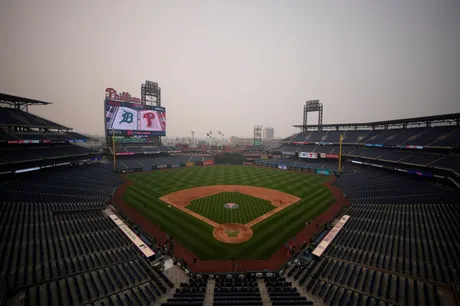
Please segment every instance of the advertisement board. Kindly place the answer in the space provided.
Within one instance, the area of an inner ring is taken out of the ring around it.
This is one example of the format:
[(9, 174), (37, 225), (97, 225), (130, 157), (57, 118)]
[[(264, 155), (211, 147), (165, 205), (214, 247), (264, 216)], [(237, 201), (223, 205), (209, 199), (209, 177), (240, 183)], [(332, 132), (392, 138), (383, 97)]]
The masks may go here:
[(126, 156), (133, 155), (136, 153), (130, 152), (119, 152), (115, 154), (117, 155), (115, 156)]
[(161, 107), (140, 104), (114, 101), (107, 100), (105, 106), (105, 118), (107, 133), (110, 136), (133, 136), (137, 135), (158, 136), (165, 136), (166, 132), (166, 121), (165, 108)]
[(214, 164), (214, 160), (204, 160), (203, 163), (203, 165), (213, 165)]
[(286, 155), (293, 156), (295, 155), (295, 152), (289, 151), (282, 151), (282, 155)]
[(286, 165), (278, 165), (278, 168), (283, 170), (287, 170), (288, 169)]
[(186, 165), (186, 167), (191, 167), (195, 165), (195, 163), (193, 162), (187, 162)]
[(337, 159), (340, 157), (336, 154), (332, 154), (322, 153), (320, 155), (321, 158), (328, 159)]
[(158, 164), (157, 169), (162, 169), (167, 168), (167, 165), (159, 165)]
[(349, 220), (350, 216), (346, 215), (344, 215), (323, 239), (313, 251), (312, 254), (317, 256), (321, 256), (328, 246), (336, 236), (343, 227), (348, 220)]
[(417, 149), (421, 150), (424, 149), (424, 146), (418, 146), (410, 145), (406, 145), (405, 148), (412, 149)]
[(148, 246), (146, 246), (144, 242), (115, 214), (110, 214), (109, 217), (132, 242), (144, 255), (144, 256), (148, 258), (156, 254), (155, 253), (155, 252), (151, 250)]
[(313, 152), (299, 152), (299, 157), (301, 158), (316, 159), (318, 158), (318, 154)]
[(2, 140), (2, 142), (6, 142), (8, 144), (42, 144), (40, 143), (47, 144), (57, 144), (76, 143), (83, 143), (88, 141), (85, 139), (76, 140), (74, 139), (70, 139), (68, 140), (11, 140), (5, 141), (7, 140)]
[(316, 172), (318, 174), (324, 175), (328, 175), (330, 174), (329, 170), (317, 169)]
[(171, 165), (171, 168), (175, 168), (180, 167), (180, 164), (175, 164)]

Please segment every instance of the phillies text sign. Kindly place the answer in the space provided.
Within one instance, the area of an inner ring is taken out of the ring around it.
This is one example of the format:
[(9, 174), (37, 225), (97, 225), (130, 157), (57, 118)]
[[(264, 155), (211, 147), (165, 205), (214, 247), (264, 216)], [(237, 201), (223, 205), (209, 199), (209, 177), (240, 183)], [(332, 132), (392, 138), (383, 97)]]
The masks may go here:
[(107, 96), (109, 100), (123, 101), (127, 102), (136, 103), (140, 103), (141, 101), (141, 99), (136, 97), (132, 97), (128, 92), (124, 92), (118, 93), (117, 92), (115, 89), (111, 88), (107, 88), (106, 91)]

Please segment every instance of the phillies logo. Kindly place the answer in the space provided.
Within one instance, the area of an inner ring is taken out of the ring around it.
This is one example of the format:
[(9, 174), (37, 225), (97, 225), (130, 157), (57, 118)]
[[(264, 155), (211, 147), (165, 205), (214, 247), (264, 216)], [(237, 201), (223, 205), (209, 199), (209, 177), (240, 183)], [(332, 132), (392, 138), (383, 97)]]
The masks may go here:
[(116, 90), (112, 88), (107, 88), (106, 91), (108, 99), (113, 100), (129, 102), (136, 103), (140, 103), (141, 101), (142, 100), (136, 97), (132, 97), (128, 92), (123, 92), (119, 94), (118, 94)]
[(152, 112), (148, 112), (143, 115), (143, 118), (147, 120), (147, 127), (150, 128), (152, 127), (153, 121), (155, 118), (155, 114)]
[(235, 209), (239, 207), (239, 205), (235, 203), (226, 203), (225, 205), (224, 203), (224, 208), (231, 209)]

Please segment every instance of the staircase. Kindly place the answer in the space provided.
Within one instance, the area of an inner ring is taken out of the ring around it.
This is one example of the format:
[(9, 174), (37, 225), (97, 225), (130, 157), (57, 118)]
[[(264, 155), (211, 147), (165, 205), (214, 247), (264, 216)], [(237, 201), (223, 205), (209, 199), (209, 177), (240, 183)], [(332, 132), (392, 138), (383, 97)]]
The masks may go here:
[(215, 280), (216, 279), (209, 279), (207, 283), (206, 293), (205, 295), (204, 304), (202, 305), (207, 306), (212, 306), (213, 304), (214, 298)]
[(307, 292), (305, 288), (301, 286), (295, 281), (291, 279), (288, 281), (291, 281), (292, 287), (297, 288), (297, 290), (300, 294), (302, 296), (306, 297), (307, 299), (308, 300), (313, 302), (313, 306), (320, 306), (324, 305), (321, 301), (317, 300)]
[(180, 284), (183, 283), (187, 283), (188, 281), (188, 277), (179, 267), (175, 266), (170, 269), (163, 272), (170, 280), (174, 284), (174, 288), (169, 288), (166, 283), (162, 281), (163, 285), (167, 288), (166, 293), (160, 297), (157, 297), (157, 302), (153, 305), (158, 306), (162, 304), (160, 303), (166, 303), (168, 298), (173, 298), (177, 288), (180, 288)]
[(166, 303), (169, 298), (173, 298), (174, 295), (176, 291), (176, 289), (174, 288), (167, 290), (166, 294), (162, 295), (159, 299), (158, 297), (157, 300), (155, 304), (154, 305), (156, 306), (160, 306), (162, 303)]
[[(291, 282), (291, 286), (297, 289), (301, 296), (303, 296), (307, 298), (307, 300), (312, 301), (314, 306), (320, 306), (325, 305), (321, 302), (323, 301), (318, 300), (307, 292), (305, 286), (299, 284), (298, 281), (294, 280), (293, 276), (288, 277), (288, 270), (287, 268), (286, 270), (283, 276), (284, 276), (287, 282)], [(305, 275), (310, 274), (311, 274), (311, 269), (304, 269), (301, 274), (297, 276), (297, 280), (301, 280)], [(289, 270), (291, 269), (295, 269), (295, 266), (292, 266)], [(296, 273), (292, 274), (295, 275)]]
[(257, 279), (259, 289), (263, 304), (263, 306), (270, 306), (272, 305), (271, 300), (267, 292), (267, 287), (266, 289), (265, 283), (263, 279)]

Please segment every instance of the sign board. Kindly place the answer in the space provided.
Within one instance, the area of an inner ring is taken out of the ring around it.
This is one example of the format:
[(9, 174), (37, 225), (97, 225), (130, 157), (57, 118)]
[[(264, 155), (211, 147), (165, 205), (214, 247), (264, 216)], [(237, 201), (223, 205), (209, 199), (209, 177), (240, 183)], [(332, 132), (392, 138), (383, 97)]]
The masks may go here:
[(156, 254), (155, 253), (154, 251), (153, 251), (147, 246), (145, 244), (122, 220), (120, 220), (118, 216), (114, 214), (110, 214), (109, 216), (111, 219), (122, 231), (136, 246), (144, 255), (148, 258)]
[(106, 96), (107, 96), (109, 100), (121, 101), (135, 103), (141, 103), (141, 99), (136, 97), (132, 97), (128, 92), (124, 92), (118, 93), (117, 92), (115, 89), (111, 88), (106, 88)]
[(321, 256), (326, 249), (339, 232), (343, 227), (350, 217), (349, 215), (344, 215), (322, 240), (314, 250), (313, 250), (312, 254), (317, 256)]
[(318, 157), (318, 153), (310, 152), (299, 152), (299, 156), (300, 158), (317, 159)]

